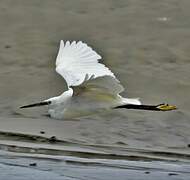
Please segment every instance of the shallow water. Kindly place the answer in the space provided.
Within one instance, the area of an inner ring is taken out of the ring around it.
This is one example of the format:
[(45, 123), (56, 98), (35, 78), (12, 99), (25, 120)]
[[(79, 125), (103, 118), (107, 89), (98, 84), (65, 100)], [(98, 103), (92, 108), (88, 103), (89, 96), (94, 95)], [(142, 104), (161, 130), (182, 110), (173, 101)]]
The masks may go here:
[[(190, 73), (190, 44), (188, 40), (190, 36), (190, 27), (189, 12), (190, 2), (185, 0), (170, 0), (154, 2), (150, 0), (120, 0), (116, 1), (106, 0), (86, 1), (88, 0), (44, 1), (13, 1), (1, 0), (0, 5), (0, 37), (1, 41), (0, 50), (0, 140), (1, 158), (0, 179), (20, 179), (22, 175), (27, 178), (32, 174), (36, 177), (54, 179), (106, 179), (120, 175), (120, 179), (130, 179), (135, 178), (148, 179), (188, 179), (189, 173), (190, 115), (189, 109)], [(70, 120), (60, 121), (51, 119), (46, 116), (47, 108), (20, 110), (19, 106), (38, 101), (61, 94), (66, 88), (64, 80), (54, 72), (54, 65), (60, 39), (67, 40), (82, 40), (90, 45), (103, 56), (103, 62), (110, 67), (126, 89), (121, 95), (131, 97), (140, 97), (144, 104), (158, 104), (164, 102), (177, 105), (178, 110), (170, 112), (148, 112), (124, 110), (116, 110), (77, 120)], [(36, 167), (29, 166), (30, 162), (38, 163)]]
[(93, 145), (66, 141), (38, 136), (12, 133), (1, 133), (0, 138), (0, 163), (1, 179), (25, 179), (30, 177), (30, 179), (74, 179), (78, 180), (83, 179), (116, 179), (119, 175), (119, 179), (140, 179), (153, 179), (188, 179), (190, 174), (190, 154), (185, 154), (181, 152), (162, 151), (149, 149), (138, 149), (119, 146)]

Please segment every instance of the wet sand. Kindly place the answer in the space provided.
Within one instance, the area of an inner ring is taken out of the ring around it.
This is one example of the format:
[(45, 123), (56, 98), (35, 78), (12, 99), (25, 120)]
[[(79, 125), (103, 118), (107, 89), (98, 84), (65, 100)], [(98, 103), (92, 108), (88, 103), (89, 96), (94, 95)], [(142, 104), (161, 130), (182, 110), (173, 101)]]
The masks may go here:
[[(26, 169), (24, 177), (28, 177), (35, 172), (42, 179), (47, 176), (51, 179), (62, 178), (60, 171), (68, 171), (69, 176), (64, 179), (107, 179), (120, 172), (120, 179), (127, 179), (138, 178), (145, 179), (149, 178), (176, 179), (188, 179), (189, 175), (190, 114), (189, 110), (190, 104), (189, 97), (190, 85), (189, 81), (190, 77), (190, 54), (189, 47), (190, 27), (189, 12), (190, 2), (183, 0), (170, 0), (154, 2), (150, 0), (131, 0), (121, 1), (104, 0), (90, 1), (85, 0), (49, 1), (25, 1), (1, 0), (0, 5), (0, 37), (1, 41), (0, 50), (0, 145), (2, 161), (0, 163), (0, 179), (19, 179), (23, 174), (22, 169)], [(147, 112), (128, 110), (116, 110), (76, 120), (68, 120), (60, 121), (52, 119), (46, 116), (47, 108), (20, 110), (19, 106), (38, 101), (60, 94), (67, 89), (65, 82), (55, 71), (55, 61), (60, 39), (67, 40), (82, 40), (90, 45), (103, 56), (103, 62), (110, 67), (126, 89), (121, 95), (131, 97), (140, 97), (143, 103), (150, 104), (158, 104), (163, 102), (177, 105), (178, 110), (170, 112)], [(70, 153), (70, 151), (81, 151), (84, 159), (77, 159), (77, 164), (65, 164), (64, 157), (80, 158), (81, 153)], [(118, 164), (116, 169), (104, 163), (104, 158), (112, 165), (115, 158)], [(43, 148), (43, 153), (31, 153), (32, 147)], [(149, 167), (155, 167), (159, 169), (165, 165), (164, 171), (151, 169), (146, 170), (145, 159)], [(35, 161), (43, 166), (31, 167), (26, 163)], [(58, 158), (61, 162), (59, 169), (53, 159), (60, 153)], [(92, 155), (95, 160), (90, 164), (84, 166), (83, 161), (88, 161)], [(51, 158), (46, 161), (48, 165), (44, 165), (43, 154)], [(138, 164), (145, 169), (133, 168), (133, 163)], [(9, 174), (11, 168), (15, 168), (14, 174)], [(176, 173), (181, 175), (168, 175), (168, 173)], [(177, 169), (170, 169), (170, 162), (172, 167), (177, 167)], [(96, 159), (102, 166), (96, 164)], [(77, 169), (77, 174), (71, 177)], [(42, 172), (39, 167), (46, 169)], [(56, 151), (48, 151), (52, 148)], [(123, 160), (125, 164), (122, 169)], [(151, 172), (146, 174), (145, 170)], [(52, 145), (52, 136), (54, 141)], [(89, 174), (87, 177), (83, 174)]]

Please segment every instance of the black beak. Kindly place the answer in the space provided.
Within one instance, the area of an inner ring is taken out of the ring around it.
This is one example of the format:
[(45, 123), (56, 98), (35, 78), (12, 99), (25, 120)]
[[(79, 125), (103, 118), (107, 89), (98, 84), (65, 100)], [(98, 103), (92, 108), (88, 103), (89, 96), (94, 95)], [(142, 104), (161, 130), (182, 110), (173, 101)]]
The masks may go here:
[(28, 105), (22, 106), (19, 108), (27, 108), (39, 106), (42, 106), (51, 104), (51, 101), (45, 101), (41, 102)]

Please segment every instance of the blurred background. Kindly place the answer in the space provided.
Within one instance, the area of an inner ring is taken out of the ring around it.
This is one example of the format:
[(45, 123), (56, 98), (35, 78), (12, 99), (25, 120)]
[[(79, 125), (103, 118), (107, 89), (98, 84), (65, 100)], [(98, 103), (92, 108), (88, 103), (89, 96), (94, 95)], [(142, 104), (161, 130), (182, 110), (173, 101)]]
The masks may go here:
[[(184, 0), (162, 0), (158, 1), (146, 0), (58, 0), (54, 1), (48, 0), (34, 0), (30, 1), (22, 0), (0, 0), (0, 125), (0, 131), (37, 135), (40, 135), (40, 131), (45, 131), (44, 137), (55, 136), (59, 139), (71, 142), (81, 142), (96, 145), (122, 146), (129, 148), (146, 149), (146, 148), (188, 153), (190, 141), (190, 114), (189, 110), (190, 104), (190, 58), (190, 1)], [(95, 49), (103, 58), (102, 62), (112, 70), (126, 89), (121, 95), (131, 97), (139, 97), (143, 103), (150, 104), (169, 103), (177, 106), (179, 110), (168, 112), (146, 112), (130, 110), (117, 110), (79, 119), (75, 121), (58, 121), (45, 116), (47, 108), (40, 108), (20, 111), (18, 107), (27, 104), (46, 99), (52, 96), (57, 96), (67, 89), (65, 82), (55, 71), (55, 61), (61, 39), (65, 40), (82, 40)], [(0, 135), (0, 139), (7, 140), (5, 136)]]

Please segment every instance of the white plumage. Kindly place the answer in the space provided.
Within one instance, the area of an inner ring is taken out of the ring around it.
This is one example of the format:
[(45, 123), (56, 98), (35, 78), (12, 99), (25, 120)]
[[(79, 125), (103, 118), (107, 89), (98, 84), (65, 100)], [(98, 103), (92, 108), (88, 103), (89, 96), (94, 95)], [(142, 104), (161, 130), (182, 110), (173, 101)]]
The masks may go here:
[(141, 105), (139, 99), (124, 98), (119, 95), (124, 89), (119, 81), (109, 69), (99, 62), (101, 56), (97, 53), (90, 47), (86, 44), (80, 41), (78, 42), (75, 41), (71, 42), (67, 40), (65, 44), (61, 39), (59, 50), (56, 61), (56, 70), (66, 81), (68, 88), (68, 90), (63, 93), (59, 96), (51, 98), (41, 102), (27, 105), (19, 108), (26, 108), (45, 105), (48, 105), (49, 109), (48, 111), (51, 117), (58, 119), (70, 118), (74, 118), (88, 115), (108, 110), (114, 108), (137, 109), (141, 110), (162, 111), (168, 111), (177, 109), (177, 107), (172, 105), (167, 104), (149, 105)]
[(95, 78), (107, 75), (114, 77), (115, 77), (113, 73), (104, 65), (99, 63), (98, 60), (102, 57), (98, 54), (90, 47), (86, 44), (80, 41), (79, 42), (73, 41), (71, 44), (68, 40), (64, 45), (64, 43), (61, 39), (58, 55), (56, 61), (56, 71), (66, 80), (68, 87), (71, 86), (75, 86), (79, 85), (83, 82), (86, 75), (89, 77), (93, 76)]
[(49, 105), (49, 113), (52, 117), (57, 119), (70, 118), (84, 116), (103, 111), (120, 105), (127, 104), (134, 104), (141, 105), (140, 101), (137, 99), (133, 99), (123, 98), (119, 95), (124, 89), (120, 82), (108, 68), (104, 65), (99, 62), (101, 56), (97, 53), (90, 47), (86, 43), (73, 41), (73, 42), (66, 41), (65, 44), (61, 39), (59, 50), (56, 61), (56, 70), (66, 81), (69, 90), (65, 92), (59, 96), (48, 99), (47, 102), (51, 102)]

